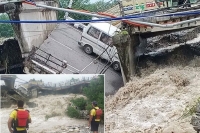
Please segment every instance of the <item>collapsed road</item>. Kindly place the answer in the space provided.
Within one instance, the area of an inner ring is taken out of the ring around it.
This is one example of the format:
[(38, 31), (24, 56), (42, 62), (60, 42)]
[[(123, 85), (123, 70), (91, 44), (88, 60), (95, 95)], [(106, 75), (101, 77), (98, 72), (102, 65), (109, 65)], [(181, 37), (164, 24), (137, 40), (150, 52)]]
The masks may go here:
[[(79, 42), (81, 36), (81, 32), (72, 26), (65, 24), (60, 24), (48, 37), (45, 41), (40, 48), (33, 52), (33, 57), (41, 60), (49, 65), (48, 69), (53, 70), (51, 67), (58, 70), (62, 69), (62, 73), (68, 74), (73, 73), (88, 74), (100, 73), (105, 66), (107, 62), (101, 59), (96, 62), (93, 60), (98, 56), (94, 55), (89, 55), (85, 54), (82, 48), (78, 44), (78, 40)], [(149, 66), (148, 65), (149, 62), (154, 62), (157, 66), (154, 68), (164, 65), (175, 64), (172, 62), (177, 61), (186, 60), (190, 60), (196, 56), (199, 56), (199, 42), (194, 38), (197, 38), (199, 33), (199, 27), (193, 29), (176, 32), (172, 34), (167, 34), (160, 36), (153, 37), (148, 39), (148, 44), (147, 44), (145, 53), (138, 57), (137, 68), (137, 73), (140, 77), (141, 70), (145, 70), (151, 73), (156, 70), (148, 70)], [(107, 95), (115, 93), (123, 84), (121, 73), (114, 71), (111, 67), (104, 73), (106, 74), (105, 83), (106, 87), (105, 91)], [(12, 71), (9, 73), (23, 73), (22, 68), (24, 67), (19, 67), (17, 71)], [(67, 61), (67, 66), (64, 70), (63, 68), (58, 66), (59, 63), (61, 67), (63, 61)], [(22, 63), (23, 59), (19, 56), (17, 63)], [(193, 38), (195, 41), (191, 42), (186, 40), (192, 40)], [(11, 40), (9, 40), (3, 43), (6, 44)], [(10, 55), (11, 59), (16, 56)], [(41, 70), (37, 73), (43, 73)], [(174, 60), (170, 59), (174, 56)], [(29, 72), (25, 71), (25, 73), (29, 73), (30, 69)], [(9, 45), (12, 46), (12, 43)]]
[[(52, 32), (41, 46), (32, 53), (31, 57), (34, 61), (31, 65), (37, 62), (37, 66), (39, 66), (40, 65), (38, 60), (42, 61), (44, 63), (41, 65), (45, 65), (49, 68), (50, 68), (49, 72), (55, 71), (58, 70), (62, 70), (62, 61), (66, 61), (67, 63), (67, 67), (60, 73), (68, 74), (72, 74), (76, 73), (83, 74), (99, 74), (107, 64), (107, 61), (100, 59), (95, 62), (94, 63), (94, 59), (98, 56), (96, 55), (87, 55), (83, 50), (78, 44), (79, 39), (80, 41), (81, 35), (81, 31), (80, 31), (72, 26), (67, 24), (59, 24), (56, 29)], [(123, 86), (123, 81), (121, 75), (121, 74), (122, 73), (114, 71), (110, 66), (105, 73), (105, 90), (106, 94), (112, 94), (116, 91), (122, 86)], [(30, 65), (29, 68), (28, 72), (25, 73), (35, 73), (30, 71)], [(43, 73), (40, 68), (37, 72), (38, 73)]]
[[(47, 62), (49, 70), (50, 71), (55, 70), (50, 67), (54, 67), (59, 70), (60, 68), (57, 64), (61, 64), (63, 60), (67, 61), (68, 66), (67, 67), (67, 68), (62, 71), (62, 73), (67, 74), (79, 73), (82, 74), (89, 74), (100, 73), (106, 65), (108, 63), (104, 60), (101, 60), (101, 59), (94, 63), (93, 62), (96, 57), (96, 55), (92, 55), (92, 56), (85, 54), (81, 47), (78, 44), (79, 39), (80, 41), (81, 35), (81, 31), (70, 25), (66, 24), (59, 24), (56, 29), (52, 32), (40, 47), (34, 54), (40, 57), (39, 59), (43, 60), (43, 61)], [(15, 74), (30, 73), (25, 70), (26, 71), (23, 71), (24, 65), (26, 66), (26, 62), (24, 64), (24, 59), (21, 56), (20, 50), (18, 44), (15, 39), (10, 39), (6, 41), (5, 41), (3, 45), (0, 46), (2, 52), (10, 58), (10, 60), (13, 60), (13, 56), (15, 62), (12, 64), (8, 64), (9, 71), (8, 72), (4, 64), (6, 58), (0, 57), (4, 59), (2, 59), (1, 64), (2, 64), (0, 68), (1, 68), (0, 73), (4, 74), (5, 73)], [(120, 72), (117, 72), (110, 68), (105, 72), (106, 75), (105, 80), (106, 90), (106, 94), (112, 94), (118, 90), (119, 88), (123, 86), (123, 83), (122, 78)], [(16, 49), (14, 50), (19, 52), (5, 52), (6, 47), (12, 47), (12, 43), (13, 44), (15, 44)], [(15, 68), (11, 68), (18, 64), (21, 64)], [(43, 72), (41, 70), (36, 73), (38, 73), (42, 74)], [(54, 61), (52, 62), (48, 62), (47, 59)], [(46, 58), (41, 58), (41, 55), (42, 56)], [(48, 58), (49, 54), (51, 56)]]

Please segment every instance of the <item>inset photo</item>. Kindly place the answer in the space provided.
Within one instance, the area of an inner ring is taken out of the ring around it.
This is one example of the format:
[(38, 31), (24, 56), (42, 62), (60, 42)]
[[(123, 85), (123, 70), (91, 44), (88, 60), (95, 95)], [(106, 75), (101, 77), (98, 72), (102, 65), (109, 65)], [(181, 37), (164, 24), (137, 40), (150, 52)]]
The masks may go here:
[(1, 133), (69, 133), (104, 133), (104, 75), (90, 74), (74, 75), (76, 74), (54, 75), (42, 75), (38, 74), (34, 75), (24, 75), (0, 75), (1, 103), (0, 117), (1, 121)]

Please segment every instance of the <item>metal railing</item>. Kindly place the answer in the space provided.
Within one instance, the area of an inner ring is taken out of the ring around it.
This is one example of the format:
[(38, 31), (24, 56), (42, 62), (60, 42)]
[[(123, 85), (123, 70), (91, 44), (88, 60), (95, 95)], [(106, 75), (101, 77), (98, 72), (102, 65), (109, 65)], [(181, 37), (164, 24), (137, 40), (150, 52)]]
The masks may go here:
[(42, 73), (42, 71), (49, 74), (52, 73), (54, 74), (59, 73), (57, 74), (64, 72), (62, 71), (66, 69), (72, 73), (79, 73), (79, 70), (76, 68), (67, 63), (67, 61), (58, 59), (58, 58), (40, 49), (36, 47), (35, 52), (29, 55), (28, 58), (28, 59), (31, 63), (33, 67), (32, 68), (33, 70), (37, 72)]

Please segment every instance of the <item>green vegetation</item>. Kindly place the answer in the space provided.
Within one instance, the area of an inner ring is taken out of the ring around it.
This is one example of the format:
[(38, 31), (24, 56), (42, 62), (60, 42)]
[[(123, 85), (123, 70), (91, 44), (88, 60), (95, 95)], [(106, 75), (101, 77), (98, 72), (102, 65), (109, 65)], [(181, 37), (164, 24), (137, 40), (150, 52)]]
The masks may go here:
[(80, 118), (80, 114), (79, 110), (78, 110), (73, 107), (69, 106), (67, 109), (66, 113), (69, 117), (74, 118)]
[(200, 97), (191, 104), (187, 106), (186, 107), (184, 111), (182, 116), (179, 118), (182, 119), (186, 118), (194, 114), (195, 112), (196, 114), (196, 110), (197, 106), (200, 102)]
[(120, 33), (120, 34), (127, 35), (128, 35), (128, 31), (124, 30), (123, 29)]
[(91, 82), (89, 86), (84, 88), (83, 91), (83, 92), (86, 96), (88, 99), (88, 104), (90, 105), (86, 106), (89, 108), (87, 109), (93, 109), (88, 107), (91, 107), (90, 106), (92, 101), (97, 101), (98, 105), (101, 109), (104, 109), (104, 77), (103, 75), (99, 75), (99, 78), (98, 79)]
[[(102, 12), (107, 10), (115, 5), (116, 5), (117, 1), (118, 0), (114, 0), (111, 2), (105, 2), (100, 0), (94, 3), (90, 3), (89, 0), (78, 0), (74, 1), (72, 5), (72, 9), (81, 10), (85, 10), (93, 12)], [(82, 15), (71, 13), (69, 13), (69, 17), (72, 17), (73, 19), (84, 20), (82, 19), (87, 20), (92, 18), (90, 16)], [(67, 8), (69, 3), (69, 0), (68, 1), (62, 0), (60, 0), (60, 4), (62, 8)], [(64, 19), (65, 12), (64, 14), (64, 12), (60, 12), (59, 11), (58, 16), (59, 21), (60, 19)]]
[[(87, 104), (86, 108), (89, 112), (92, 108), (91, 102), (93, 101), (97, 101), (98, 105), (98, 107), (102, 109), (103, 111), (104, 109), (104, 77), (103, 75), (99, 75), (99, 79), (96, 80), (90, 83), (92, 84), (88, 85), (90, 86), (83, 89), (84, 93), (88, 99), (88, 106)], [(101, 117), (102, 123), (104, 120), (104, 113)]]
[[(3, 37), (13, 37), (14, 32), (13, 31), (11, 24), (7, 23), (0, 23), (0, 38)], [(9, 20), (9, 18), (7, 14), (0, 14), (0, 20)]]
[(70, 101), (76, 106), (77, 106), (79, 110), (85, 110), (86, 104), (87, 106), (87, 102), (82, 96), (81, 98), (73, 99)]
[[(74, 0), (73, 4), (72, 5), (72, 9), (81, 10), (87, 10), (93, 12), (102, 12), (107, 10), (117, 4), (117, 0), (114, 0), (110, 2), (105, 2), (100, 0), (95, 3), (90, 3), (89, 0)], [(13, 29), (10, 23), (1, 23), (0, 26), (0, 38), (3, 37), (13, 37), (14, 33)], [(77, 14), (72, 13), (68, 13), (70, 14), (68, 15), (74, 19), (83, 20), (87, 20), (92, 18), (89, 16)], [(67, 8), (69, 3), (69, 0), (60, 0), (60, 6), (63, 8)], [(58, 20), (63, 20), (66, 12), (60, 11), (58, 13)], [(0, 20), (9, 20), (9, 19), (8, 15), (4, 13), (5, 14), (0, 14)]]
[[(77, 109), (71, 106), (68, 107), (66, 113), (67, 115), (73, 118), (80, 118), (80, 111), (83, 110), (87, 110), (89, 113), (92, 108), (92, 101), (97, 101), (99, 107), (103, 110), (104, 110), (104, 77), (103, 75), (99, 75), (99, 78), (92, 81), (91, 82), (88, 87), (83, 88), (83, 93), (87, 98), (87, 100), (83, 99), (85, 98), (79, 98), (73, 99), (70, 101), (74, 104), (73, 105), (77, 107)], [(104, 116), (102, 114), (102, 116), (101, 120), (103, 121)]]

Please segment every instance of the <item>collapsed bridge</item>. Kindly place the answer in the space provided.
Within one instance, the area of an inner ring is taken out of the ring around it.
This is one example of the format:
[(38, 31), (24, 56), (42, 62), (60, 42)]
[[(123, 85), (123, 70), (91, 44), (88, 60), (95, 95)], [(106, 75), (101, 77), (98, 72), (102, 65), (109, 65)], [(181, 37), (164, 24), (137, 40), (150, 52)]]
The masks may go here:
[(17, 88), (17, 89), (29, 97), (38, 97), (40, 95), (58, 94), (75, 93), (82, 93), (84, 87), (88, 86), (89, 85), (91, 81), (85, 80), (83, 81), (75, 82), (74, 84), (74, 82), (71, 84), (56, 85), (55, 83), (55, 85), (33, 84), (23, 84), (19, 86), (21, 87)]
[(45, 85), (42, 81), (35, 81), (29, 80), (31, 81), (22, 84), (17, 88), (15, 88), (15, 81), (17, 78), (17, 76), (15, 75), (1, 75), (1, 81), (4, 81), (4, 85), (1, 85), (1, 103), (2, 107), (10, 106), (12, 103), (16, 103), (17, 100), (22, 100), (27, 101), (31, 98), (37, 98), (38, 96), (54, 94), (65, 94), (72, 93), (79, 94), (83, 92), (83, 88), (88, 86), (93, 80), (96, 80), (96, 78), (91, 79), (87, 79), (79, 81), (74, 81), (62, 84), (57, 85), (57, 84), (52, 85), (50, 84)]
[[(199, 15), (200, 13), (199, 6), (200, 8), (199, 1), (195, 0), (187, 0), (181, 5), (177, 5), (177, 0), (158, 0), (154, 1), (146, 0), (142, 0), (138, 1), (134, 0), (127, 1), (123, 0), (121, 4), (117, 5), (111, 9), (103, 13), (99, 13), (99, 15), (111, 18), (122, 17), (127, 17), (126, 21), (126, 19), (120, 20), (118, 24), (122, 22), (122, 27), (128, 30), (129, 35), (116, 36), (116, 38), (114, 42), (116, 47), (117, 47), (121, 63), (122, 72), (124, 76), (124, 82), (128, 81), (132, 75), (134, 75), (137, 54), (142, 55), (143, 54), (147, 44), (147, 38), (156, 36), (168, 33), (176, 32), (176, 31), (189, 29), (197, 27), (200, 25), (199, 20), (200, 20)], [(57, 4), (49, 2), (43, 2), (36, 1), (36, 5), (47, 5), (42, 7), (37, 7), (32, 5), (28, 5), (22, 2), (14, 2), (14, 8), (9, 7), (4, 9), (11, 9), (4, 12), (14, 13), (23, 7), (28, 7), (23, 9), (27, 9), (26, 12), (21, 12), (27, 15), (36, 10), (49, 11), (54, 13), (56, 12), (52, 10), (58, 10), (67, 11), (60, 8), (59, 9)], [(35, 37), (34, 33), (27, 37), (28, 43), (20, 42), (18, 38), (22, 39), (25, 35), (30, 33), (22, 31), (19, 37), (17, 37), (23, 56), (27, 53), (29, 54), (33, 47), (34, 46), (38, 47), (43, 43), (35, 43), (34, 39), (41, 35)], [(58, 66), (62, 68), (62, 70), (66, 68), (62, 66), (66, 66), (69, 64), (66, 64), (60, 60), (59, 61), (60, 64), (47, 64), (48, 61), (42, 62), (37, 61), (34, 60), (35, 62), (31, 64), (36, 65), (40, 73), (44, 68), (39, 68), (37, 66), (41, 67), (41, 64), (45, 64), (45, 68), (47, 68), (44, 73), (51, 73), (54, 66)], [(27, 24), (17, 24), (13, 27), (18, 28), (18, 29)], [(54, 17), (50, 19), (46, 16), (45, 15), (45, 20), (51, 20), (56, 16), (54, 14)], [(46, 33), (46, 29), (42, 29), (41, 34), (44, 30)], [(46, 39), (43, 37), (42, 42)], [(119, 49), (123, 46), (124, 49)], [(61, 73), (60, 69), (59, 72), (54, 73)], [(40, 26), (43, 24), (37, 24)], [(21, 20), (20, 18), (16, 20)], [(17, 36), (19, 34), (16, 32)], [(189, 4), (186, 2), (189, 1)], [(134, 17), (132, 18), (128, 18), (129, 17)]]

